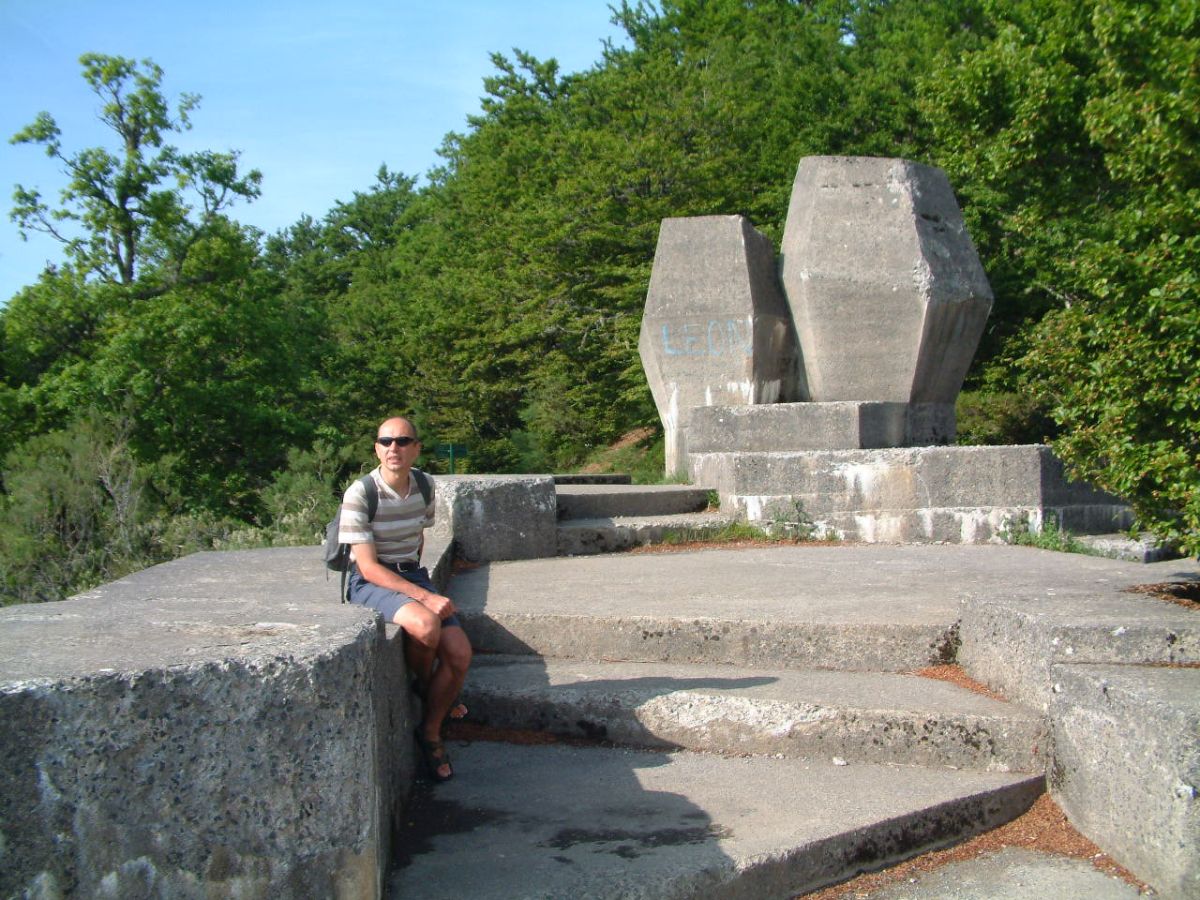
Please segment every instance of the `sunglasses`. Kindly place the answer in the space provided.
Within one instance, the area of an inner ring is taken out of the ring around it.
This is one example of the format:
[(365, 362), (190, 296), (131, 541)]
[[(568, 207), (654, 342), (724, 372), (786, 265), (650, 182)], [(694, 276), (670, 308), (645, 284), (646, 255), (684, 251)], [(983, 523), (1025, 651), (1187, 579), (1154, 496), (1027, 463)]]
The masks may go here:
[(407, 436), (392, 437), (390, 436), (381, 436), (376, 438), (376, 442), (386, 448), (390, 447), (394, 443), (401, 447), (405, 447), (418, 442), (418, 438)]

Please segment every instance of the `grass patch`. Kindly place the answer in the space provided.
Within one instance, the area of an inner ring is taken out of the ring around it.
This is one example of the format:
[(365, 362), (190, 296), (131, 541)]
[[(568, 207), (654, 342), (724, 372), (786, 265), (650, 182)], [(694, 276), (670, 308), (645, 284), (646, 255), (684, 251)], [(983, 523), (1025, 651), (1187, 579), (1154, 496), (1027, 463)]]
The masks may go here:
[(768, 543), (777, 541), (765, 529), (743, 522), (730, 522), (724, 524), (718, 529), (691, 528), (675, 529), (664, 531), (661, 543), (673, 546), (692, 543), (716, 544), (742, 542)]
[(1054, 516), (1048, 516), (1040, 529), (1035, 529), (1026, 517), (1012, 520), (1000, 531), (1000, 538), (1011, 545), (1028, 546), (1060, 552), (1075, 553), (1086, 555), (1102, 555), (1098, 551), (1081, 541), (1069, 532), (1061, 528)]

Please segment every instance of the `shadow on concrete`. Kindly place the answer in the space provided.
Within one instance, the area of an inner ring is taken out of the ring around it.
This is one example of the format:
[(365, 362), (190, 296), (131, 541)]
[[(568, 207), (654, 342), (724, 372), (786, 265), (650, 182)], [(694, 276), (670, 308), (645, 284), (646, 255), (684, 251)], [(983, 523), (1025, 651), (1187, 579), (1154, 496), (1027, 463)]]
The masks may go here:
[[(678, 764), (673, 754), (576, 741), (564, 743), (545, 736), (545, 722), (527, 722), (518, 740), (448, 740), (456, 771), (455, 779), (440, 785), (418, 784), (407, 815), (396, 836), (395, 866), (389, 881), (388, 898), (560, 896), (615, 897), (690, 895), (697, 888), (734, 877), (733, 861), (720, 846), (729, 831), (682, 793), (653, 787), (674, 783), (668, 770)], [(451, 579), (448, 588), (473, 643), (483, 646), (476, 663), (487, 666), (487, 649), (499, 640), (507, 653), (525, 651), (520, 678), (526, 690), (551, 687), (544, 662), (509, 632), (498, 636), (487, 619), (488, 566), (471, 570), (468, 579)], [(646, 678), (629, 682), (607, 681), (603, 688), (652, 694), (695, 688), (762, 684), (770, 678)], [(585, 725), (575, 724), (575, 733), (595, 738)]]

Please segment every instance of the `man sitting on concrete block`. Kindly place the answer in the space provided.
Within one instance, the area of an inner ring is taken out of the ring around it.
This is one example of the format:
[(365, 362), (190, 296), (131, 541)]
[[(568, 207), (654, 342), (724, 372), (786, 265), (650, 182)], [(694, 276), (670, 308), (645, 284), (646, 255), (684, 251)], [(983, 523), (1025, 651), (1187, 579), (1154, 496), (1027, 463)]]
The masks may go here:
[(434, 503), (431, 488), (426, 498), (412, 469), (422, 447), (414, 425), (404, 417), (393, 417), (380, 424), (374, 446), (380, 465), (369, 474), (377, 490), (377, 507), (371, 519), (366, 487), (359, 479), (345, 492), (340, 515), (339, 542), (351, 545), (353, 566), (348, 577), (349, 602), (373, 608), (404, 631), (407, 662), (417, 677), (417, 689), (423, 700), (424, 718), (417, 731), (417, 740), (432, 778), (439, 782), (448, 780), (454, 773), (440, 733), (462, 688), (472, 656), (471, 645), (455, 613), (454, 601), (439, 593), (419, 561), (424, 539), (424, 529), (434, 524)]

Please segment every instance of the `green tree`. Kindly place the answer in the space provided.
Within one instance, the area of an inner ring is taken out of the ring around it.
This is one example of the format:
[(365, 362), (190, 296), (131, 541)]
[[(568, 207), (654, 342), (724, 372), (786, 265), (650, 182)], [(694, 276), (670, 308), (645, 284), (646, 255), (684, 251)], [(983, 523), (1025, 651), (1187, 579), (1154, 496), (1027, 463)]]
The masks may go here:
[(289, 447), (311, 443), (315, 425), (310, 413), (310, 373), (316, 369), (321, 337), (317, 320), (306, 309), (286, 302), (278, 281), (260, 262), (255, 241), (231, 222), (196, 243), (181, 273), (187, 283), (111, 317), (103, 344), (88, 363), (60, 381), (67, 392), (54, 400), (61, 403), (78, 390), (112, 415), (129, 415), (134, 422), (129, 441), (140, 459), (155, 466), (158, 486), (177, 508), (202, 508), (250, 520), (259, 510), (257, 493), (284, 462)]
[(942, 161), (967, 204), (966, 214), (992, 276), (1006, 348), (992, 368), (993, 383), (1013, 385), (1051, 414), (1061, 430), (1053, 445), (1075, 474), (1131, 502), (1142, 524), (1194, 551), (1200, 548), (1200, 305), (1196, 287), (1200, 242), (1195, 210), (1200, 207), (1200, 177), (1194, 151), (1200, 107), (1195, 70), (1200, 54), (1200, 3), (1021, 1), (984, 4), (991, 38), (976, 50), (942, 64), (922, 81), (922, 95)]
[[(239, 177), (236, 153), (204, 151), (185, 154), (165, 142), (169, 133), (190, 129), (190, 114), (199, 103), (198, 95), (184, 94), (173, 114), (161, 88), (163, 70), (148, 59), (140, 63), (122, 57), (90, 53), (80, 57), (84, 79), (100, 101), (99, 118), (112, 132), (119, 146), (114, 152), (98, 146), (71, 153), (63, 149), (61, 132), (51, 113), (43, 112), (11, 139), (13, 143), (41, 144), (48, 156), (61, 162), (68, 180), (58, 206), (49, 207), (37, 190), (17, 185), (12, 218), (25, 230), (41, 231), (60, 241), (73, 265), (83, 274), (130, 287), (140, 279), (138, 294), (155, 293), (178, 281), (189, 252), (236, 198), (257, 198), (261, 176), (256, 170)], [(143, 278), (145, 268), (153, 269), (154, 278)]]
[(1094, 74), (1081, 115), (1083, 129), (1102, 155), (1112, 194), (1096, 204), (1096, 225), (1083, 234), (1077, 257), (1064, 274), (1077, 301), (1050, 313), (1037, 327), (1019, 364), (1026, 386), (1049, 405), (1064, 430), (1054, 446), (1074, 472), (1132, 502), (1142, 525), (1200, 555), (1200, 220), (1200, 164), (1195, 155), (1200, 119), (1200, 87), (1196, 76), (1200, 50), (1200, 3), (1152, 4), (1119, 1), (1091, 4), (1088, 26), (1096, 49)]
[(93, 413), (79, 416), (68, 429), (34, 437), (6, 456), (3, 469), (4, 495), (0, 495), (0, 585), (5, 603), (55, 600), (122, 575), (143, 565), (150, 518), (145, 487), (145, 474), (134, 460), (123, 431)]

